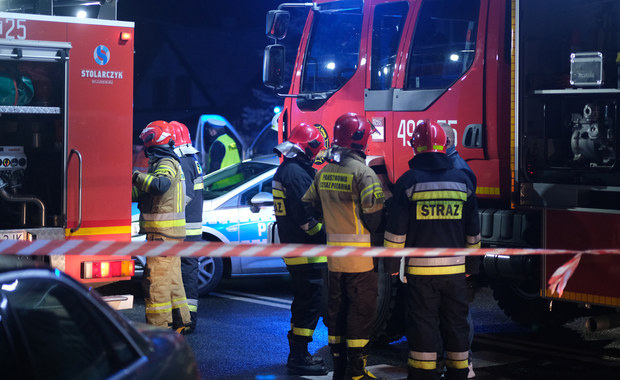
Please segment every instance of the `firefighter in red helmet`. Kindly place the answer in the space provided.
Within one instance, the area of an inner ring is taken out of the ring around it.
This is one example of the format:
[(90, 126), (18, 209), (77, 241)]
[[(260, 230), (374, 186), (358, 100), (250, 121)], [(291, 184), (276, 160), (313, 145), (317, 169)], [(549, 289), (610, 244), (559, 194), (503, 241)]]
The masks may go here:
[[(273, 176), (272, 191), (274, 199), (274, 207), (280, 243), (325, 244), (325, 234), (322, 225), (303, 207), (301, 199), (312, 183), (316, 171), (313, 167), (313, 163), (318, 153), (325, 148), (324, 138), (317, 127), (302, 122), (292, 130), (288, 140), (274, 147), (274, 152), (284, 159)], [(293, 295), (293, 301), (291, 305), (291, 328), (288, 333), (289, 351), (287, 367), (290, 374), (299, 375), (327, 375), (327, 370), (321, 357), (310, 355), (307, 348), (322, 313), (325, 297), (324, 284), (326, 280), (326, 257), (287, 257), (283, 259), (291, 275)]]
[[(365, 164), (365, 149), (373, 128), (367, 119), (353, 113), (347, 113), (337, 118), (333, 131), (334, 145), (329, 156), (329, 164), (317, 173), (313, 183), (302, 199), (323, 215), (328, 245), (366, 247), (371, 246), (371, 234), (382, 229), (383, 216), (384, 194), (378, 178), (374, 171)], [(366, 368), (369, 340), (376, 310), (378, 276), (372, 257), (328, 257), (328, 308), (326, 322), (328, 329), (328, 340), (334, 363), (334, 379), (370, 379), (375, 378)]]
[[(184, 124), (177, 121), (170, 121), (169, 123), (173, 128), (175, 136), (175, 152), (179, 158), (181, 167), (185, 176), (186, 198), (187, 203), (185, 209), (186, 231), (185, 241), (202, 241), (202, 223), (203, 201), (203, 172), (199, 160), (195, 154), (199, 152), (192, 146), (188, 128)], [(198, 275), (199, 267), (198, 258), (194, 257), (181, 257), (181, 272), (191, 318), (191, 323), (185, 331), (187, 333), (191, 333), (195, 331), (197, 324), (197, 316), (199, 292), (199, 280)]]
[[(178, 157), (174, 152), (174, 133), (172, 128), (166, 121), (154, 121), (147, 125), (141, 133), (139, 138), (144, 142), (145, 153), (149, 159), (147, 174), (136, 170), (132, 174), (132, 199), (138, 202), (140, 213), (140, 233), (145, 234), (148, 241), (162, 240), (167, 241), (182, 241), (185, 237), (185, 203), (184, 180)], [(143, 283), (146, 310), (146, 321), (151, 325), (170, 328), (174, 319), (181, 321), (182, 325), (175, 330), (183, 334), (184, 326), (190, 323), (190, 316), (182, 281), (179, 257), (162, 257), (147, 257)]]
[[(476, 248), (480, 246), (480, 229), (475, 190), (467, 174), (453, 166), (451, 159), (446, 154), (446, 136), (441, 126), (426, 119), (415, 127), (411, 141), (415, 156), (409, 161), (410, 169), (399, 178), (395, 185), (384, 236), (384, 245), (388, 247), (415, 247)], [(406, 259), (407, 299), (407, 338), (410, 351), (408, 361), (408, 379), (439, 379), (440, 375), (436, 370), (438, 336), (442, 337), (446, 358), (446, 380), (466, 379), (468, 374), (469, 338), (467, 289), (464, 256), (449, 257), (411, 257)]]

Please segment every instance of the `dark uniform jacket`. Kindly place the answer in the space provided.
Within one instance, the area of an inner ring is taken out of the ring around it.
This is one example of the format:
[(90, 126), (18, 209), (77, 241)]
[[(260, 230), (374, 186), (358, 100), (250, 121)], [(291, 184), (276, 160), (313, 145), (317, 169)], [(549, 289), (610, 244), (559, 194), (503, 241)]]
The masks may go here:
[(390, 218), (387, 222), (384, 245), (392, 247), (441, 247), (452, 248), (475, 247), (479, 245), (480, 226), (475, 191), (469, 177), (461, 170), (454, 168), (449, 157), (441, 153), (425, 153), (414, 156), (409, 162), (410, 170), (403, 174), (396, 183), (391, 206)]
[[(301, 199), (312, 183), (315, 172), (311, 161), (297, 158), (285, 158), (274, 175), (272, 183), (272, 192), (274, 199), (274, 208), (280, 241), (282, 243), (317, 244), (325, 244), (325, 233), (323, 227), (303, 206)], [(287, 265), (303, 264), (327, 261), (325, 257), (298, 257), (284, 259)]]
[(184, 173), (186, 186), (186, 196), (188, 202), (185, 209), (186, 229), (186, 240), (202, 240), (202, 223), (203, 201), (203, 190), (204, 186), (202, 169), (198, 160), (192, 156), (184, 155), (180, 157), (181, 167)]

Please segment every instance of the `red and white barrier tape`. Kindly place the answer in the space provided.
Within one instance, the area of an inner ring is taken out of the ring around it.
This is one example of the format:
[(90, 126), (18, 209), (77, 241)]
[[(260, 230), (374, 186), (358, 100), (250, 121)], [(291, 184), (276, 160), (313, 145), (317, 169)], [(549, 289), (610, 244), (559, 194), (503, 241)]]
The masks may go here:
[[(446, 248), (407, 248), (361, 247), (291, 244), (226, 244), (218, 242), (167, 242), (159, 241), (129, 242), (107, 241), (67, 240), (35, 240), (31, 242), (20, 240), (0, 240), (0, 254), (33, 255), (102, 255), (125, 256), (164, 256), (197, 257), (203, 256), (218, 257), (243, 256), (256, 257), (264, 256), (269, 257), (299, 256), (304, 257), (329, 256), (337, 257), (352, 256), (379, 257), (402, 257), (409, 256), (428, 257), (451, 256), (480, 256), (489, 254), (498, 255), (566, 254), (577, 254), (581, 251), (562, 250), (499, 248), (464, 249)], [(606, 250), (588, 252), (599, 254), (620, 254), (620, 250)]]
[(107, 241), (65, 240), (36, 240), (31, 242), (19, 240), (1, 240), (0, 245), (0, 254), (29, 255), (100, 255), (123, 256), (138, 256), (221, 257), (241, 256), (246, 257), (306, 257), (327, 256), (338, 257), (353, 256), (376, 257), (424, 257), (502, 255), (546, 255), (569, 254), (577, 256), (558, 268), (549, 280), (549, 289), (558, 291), (560, 296), (568, 280), (574, 272), (579, 262), (578, 258), (583, 254), (595, 254), (599, 255), (620, 254), (620, 249), (589, 250), (585, 251), (508, 248), (457, 249), (441, 248), (407, 248), (363, 247), (350, 247), (319, 245), (285, 244), (225, 244), (217, 242), (165, 242), (159, 241), (129, 242)]

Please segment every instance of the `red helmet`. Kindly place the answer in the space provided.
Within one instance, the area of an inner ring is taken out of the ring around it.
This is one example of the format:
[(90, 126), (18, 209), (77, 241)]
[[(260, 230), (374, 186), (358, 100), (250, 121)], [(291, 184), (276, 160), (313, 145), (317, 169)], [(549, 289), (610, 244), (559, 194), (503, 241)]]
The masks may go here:
[(324, 138), (317, 128), (305, 123), (299, 123), (292, 131), (288, 141), (299, 146), (310, 160), (314, 160), (318, 153), (325, 148), (325, 142)]
[(372, 126), (368, 120), (354, 113), (347, 113), (342, 115), (336, 120), (333, 132), (333, 143), (338, 146), (350, 148), (363, 152), (366, 148), (368, 139), (373, 130)]
[(166, 146), (164, 145), (172, 146), (174, 143), (174, 133), (173, 129), (170, 124), (161, 120), (157, 120), (159, 121), (154, 121), (148, 124), (141, 133), (139, 137), (143, 141), (146, 148), (153, 146)]
[(412, 138), (411, 138), (410, 143), (414, 150), (414, 154), (431, 152), (446, 153), (446, 136), (442, 127), (438, 124), (429, 120), (422, 120), (414, 129)]
[(188, 128), (182, 123), (177, 121), (170, 121), (169, 124), (173, 129), (175, 137), (175, 146), (187, 145), (192, 143), (190, 137)]

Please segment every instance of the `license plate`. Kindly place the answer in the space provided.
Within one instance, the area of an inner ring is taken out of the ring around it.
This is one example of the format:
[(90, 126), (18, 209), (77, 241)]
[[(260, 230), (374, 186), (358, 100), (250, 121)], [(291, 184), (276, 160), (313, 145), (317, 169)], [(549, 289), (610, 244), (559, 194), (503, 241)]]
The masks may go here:
[(23, 230), (12, 230), (8, 231), (0, 231), (0, 240), (26, 240), (28, 239), (28, 235), (27, 231)]

